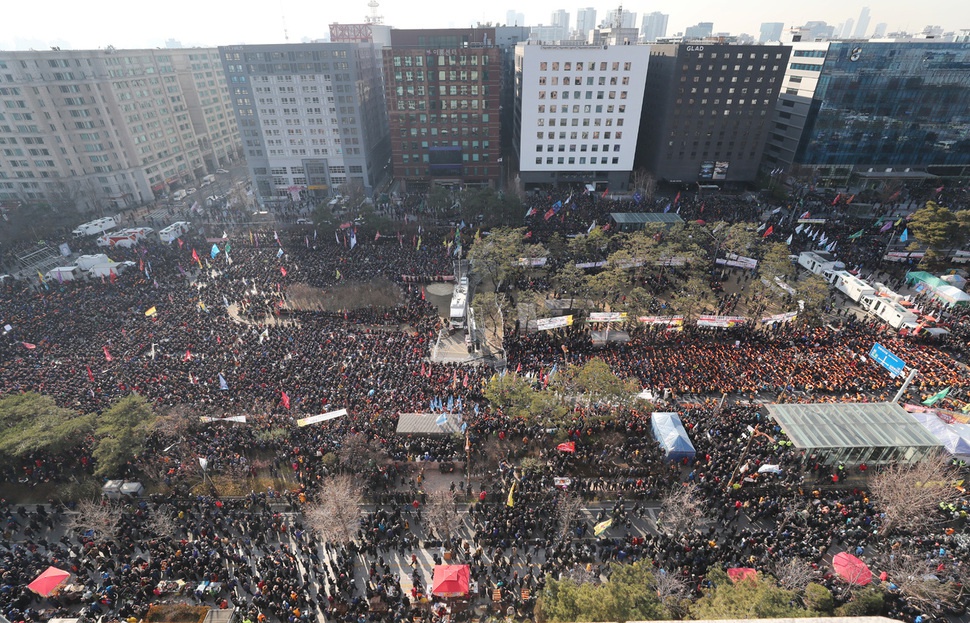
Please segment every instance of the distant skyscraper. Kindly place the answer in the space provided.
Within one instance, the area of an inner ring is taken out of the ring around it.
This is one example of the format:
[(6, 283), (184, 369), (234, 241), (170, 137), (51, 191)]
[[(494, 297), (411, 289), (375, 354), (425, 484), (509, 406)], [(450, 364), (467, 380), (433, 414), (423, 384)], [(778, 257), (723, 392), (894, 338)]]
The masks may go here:
[(865, 38), (868, 31), (870, 20), (870, 12), (869, 7), (863, 7), (860, 13), (856, 28), (853, 35), (854, 38)]
[(580, 34), (581, 38), (586, 39), (590, 31), (596, 27), (596, 9), (591, 7), (581, 8), (577, 10), (577, 18), (576, 31)]
[(767, 22), (761, 24), (760, 28), (759, 43), (764, 43), (770, 41), (780, 41), (783, 32), (784, 24), (780, 22)]
[(553, 12), (551, 18), (550, 25), (556, 27), (563, 29), (567, 33), (569, 32), (570, 22), (570, 13), (562, 9), (561, 9)]
[(658, 12), (653, 12), (643, 16), (641, 28), (641, 36), (645, 42), (654, 42), (661, 38), (666, 37), (668, 21), (669, 15)]
[(525, 22), (524, 13), (513, 10), (508, 10), (506, 16), (506, 26), (524, 26)]
[(617, 19), (619, 16), (619, 27), (625, 29), (636, 28), (636, 13), (620, 9), (609, 10), (600, 27), (607, 28), (614, 28), (617, 24)]
[(712, 36), (713, 32), (713, 23), (709, 22), (701, 22), (693, 26), (690, 26), (685, 29), (684, 35), (685, 39), (703, 39)]
[(880, 38), (885, 36), (888, 27), (886, 23), (878, 23), (875, 27), (874, 31), (872, 35), (873, 38)]
[(843, 39), (847, 39), (852, 38), (853, 31), (853, 27), (855, 23), (853, 19), (849, 18), (844, 24), (841, 29), (837, 30), (837, 34), (839, 38)]

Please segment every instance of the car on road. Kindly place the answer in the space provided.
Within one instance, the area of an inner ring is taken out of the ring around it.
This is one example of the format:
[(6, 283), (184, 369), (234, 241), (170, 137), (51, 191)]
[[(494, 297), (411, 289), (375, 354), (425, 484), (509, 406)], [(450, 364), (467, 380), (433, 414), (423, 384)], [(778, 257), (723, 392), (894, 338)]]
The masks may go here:
[(312, 219), (306, 218), (298, 218), (296, 222), (297, 224), (312, 225), (313, 223)]
[(197, 192), (197, 189), (193, 187), (191, 187), (186, 189), (186, 193), (187, 195), (191, 195)]
[(221, 169), (217, 169), (216, 172), (218, 174), (228, 174), (229, 172), (228, 170), (219, 168)]

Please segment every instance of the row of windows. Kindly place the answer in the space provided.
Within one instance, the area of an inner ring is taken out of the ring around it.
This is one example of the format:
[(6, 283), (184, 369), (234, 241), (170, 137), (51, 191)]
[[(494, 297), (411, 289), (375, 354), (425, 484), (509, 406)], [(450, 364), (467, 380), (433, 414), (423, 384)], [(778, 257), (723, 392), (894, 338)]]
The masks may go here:
[[(568, 152), (585, 152), (589, 151), (594, 152), (601, 151), (598, 144), (589, 145), (584, 143), (578, 146), (578, 150), (576, 144), (568, 144)], [(547, 145), (545, 151), (550, 152), (558, 151), (559, 152), (566, 152), (567, 145), (563, 144), (557, 145)], [(619, 152), (621, 149), (621, 144), (612, 144), (612, 152)], [(607, 152), (611, 151), (609, 144), (602, 144), (602, 151)], [(543, 152), (543, 145), (536, 145), (536, 152)]]
[[(617, 91), (597, 91), (595, 99), (600, 100), (606, 99), (615, 100), (617, 96)], [(549, 91), (549, 99), (561, 99), (565, 100), (570, 99), (570, 91)], [(585, 91), (585, 98), (582, 91), (573, 91), (573, 99), (577, 100), (581, 99), (592, 100), (594, 91)], [(538, 92), (538, 99), (542, 100), (547, 98), (547, 92), (543, 90)], [(624, 100), (627, 99), (628, 91), (619, 91), (620, 99)]]
[[(601, 76), (597, 78), (588, 75), (585, 80), (585, 85), (590, 86), (607, 86), (607, 76)], [(544, 86), (548, 83), (554, 86), (560, 85), (560, 79), (557, 75), (550, 78), (546, 76), (539, 76), (538, 81), (539, 85)], [(565, 86), (573, 85), (578, 86), (583, 85), (583, 80), (580, 76), (574, 79), (566, 76), (561, 79), (561, 84)], [(620, 78), (616, 76), (610, 76), (608, 85), (615, 86), (619, 84), (625, 85), (629, 85), (629, 77), (627, 76)]]
[[(442, 85), (438, 87), (438, 96), (469, 96), (467, 95), (477, 96), (480, 94), (487, 94), (487, 85), (480, 86), (475, 84), (471, 85), (462, 84), (447, 86)], [(434, 86), (427, 90), (424, 85), (410, 86), (405, 87), (401, 86), (396, 87), (396, 94), (398, 97), (411, 96), (424, 96), (434, 93)]]
[[(710, 54), (709, 58), (714, 59), (720, 58), (727, 59), (732, 58), (732, 52), (727, 52), (719, 54), (715, 52)], [(779, 60), (783, 58), (783, 53), (775, 53), (774, 60)], [(744, 53), (735, 53), (737, 54), (733, 57), (739, 60), (744, 58)], [(749, 53), (748, 59), (755, 60), (757, 57), (757, 53)], [(767, 60), (769, 57), (769, 53), (762, 53), (761, 56), (762, 60)], [(697, 58), (705, 58), (705, 53), (703, 51), (697, 55)]]
[(791, 63), (791, 69), (808, 71), (819, 72), (821, 71), (822, 65), (809, 64), (801, 63)]
[[(402, 161), (404, 164), (415, 163), (429, 163), (429, 154), (402, 154)], [(482, 154), (476, 153), (462, 153), (462, 162), (478, 162), (482, 161), (489, 162), (490, 154), (486, 153)]]
[[(599, 127), (603, 125), (611, 128), (614, 124), (614, 118), (608, 118), (604, 119), (597, 117), (592, 119), (592, 125), (589, 118), (583, 118), (581, 123), (582, 127)], [(559, 118), (558, 125), (562, 127), (570, 126), (573, 127), (580, 127), (580, 119), (576, 118), (566, 119), (568, 118)], [(548, 127), (557, 127), (557, 118), (548, 118)], [(537, 118), (536, 125), (543, 128), (546, 124), (546, 120), (542, 118)], [(615, 118), (615, 126), (624, 126), (624, 118)]]
[[(577, 164), (577, 157), (563, 157), (545, 157), (545, 165), (561, 164)], [(589, 157), (589, 165), (602, 164), (619, 164), (619, 157)], [(587, 157), (581, 156), (578, 159), (578, 164), (583, 165), (587, 164)], [(543, 165), (543, 157), (536, 157), (534, 164)]]
[(428, 109), (437, 110), (478, 110), (480, 106), (483, 109), (487, 108), (488, 100), (480, 100), (476, 99), (468, 100), (464, 99), (460, 100), (456, 99), (450, 100), (431, 100), (430, 103), (425, 100), (397, 100), (396, 107), (397, 111), (412, 110), (424, 110)]
[[(563, 71), (572, 71), (575, 65), (575, 71), (596, 71), (597, 63), (592, 61), (588, 62), (579, 61), (575, 62), (553, 62), (541, 61), (539, 65), (540, 71), (548, 71), (550, 67), (552, 71), (560, 71), (560, 65)], [(620, 70), (621, 62), (599, 62), (599, 71), (607, 71), (608, 69), (615, 72)], [(622, 63), (623, 71), (629, 71), (633, 68), (630, 60)]]
[[(720, 72), (729, 71), (729, 66), (725, 64), (720, 66)], [(733, 66), (733, 71), (736, 72), (742, 71), (742, 66), (737, 64)], [(747, 65), (745, 70), (749, 72), (754, 71), (754, 65)], [(759, 65), (759, 71), (764, 72), (768, 69), (766, 65)], [(714, 64), (707, 65), (707, 71), (715, 71)], [(776, 72), (779, 71), (779, 65), (773, 65), (771, 70)], [(689, 65), (685, 64), (681, 68), (685, 72), (689, 71)], [(695, 67), (695, 71), (702, 71), (702, 65), (698, 64)]]
[[(482, 176), (489, 175), (489, 167), (481, 166), (482, 167), (461, 166), (462, 171), (456, 174), (462, 175), (466, 178), (473, 178), (477, 176)], [(422, 177), (430, 175), (430, 171), (422, 168), (408, 167), (404, 167), (400, 175), (407, 177)]]
[[(460, 81), (464, 82), (473, 81), (477, 81), (481, 78), (485, 80), (489, 78), (487, 72), (471, 71), (458, 71), (454, 70), (448, 71), (441, 70), (437, 72), (437, 81)], [(395, 82), (422, 82), (435, 80), (435, 72), (431, 71), (425, 72), (420, 70), (416, 72), (408, 71), (395, 71), (393, 77)]]
[[(603, 105), (586, 105), (582, 106), (582, 112), (580, 109), (580, 105), (576, 104), (572, 106), (572, 114), (578, 114), (581, 112), (587, 114), (594, 112), (601, 115), (604, 111)], [(605, 113), (612, 114), (617, 111), (621, 114), (625, 114), (625, 105), (621, 104), (617, 106), (611, 104), (606, 106)], [(558, 113), (556, 112), (566, 113), (570, 112), (569, 105), (562, 105), (560, 110), (557, 104), (549, 105), (549, 113)], [(538, 113), (545, 114), (546, 110), (546, 104), (538, 105)]]
[(825, 50), (796, 50), (792, 52), (794, 57), (825, 58), (827, 51)]
[[(481, 65), (487, 65), (489, 57), (486, 55), (456, 55), (451, 54), (447, 55), (437, 55), (437, 66), (450, 65), (457, 65), (462, 66), (466, 65), (477, 66), (481, 58)], [(417, 55), (419, 56), (393, 56), (392, 63), (394, 67), (420, 67), (425, 66), (425, 56)], [(430, 55), (428, 65), (434, 65), (429, 61), (435, 57)]]

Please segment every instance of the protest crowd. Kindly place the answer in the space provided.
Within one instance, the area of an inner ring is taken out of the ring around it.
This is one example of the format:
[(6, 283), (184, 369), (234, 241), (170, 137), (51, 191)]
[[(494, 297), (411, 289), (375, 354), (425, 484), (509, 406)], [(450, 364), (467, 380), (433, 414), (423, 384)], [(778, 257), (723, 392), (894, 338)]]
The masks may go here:
[[(427, 286), (454, 272), (453, 229), (381, 234), (367, 239), (353, 227), (318, 233), (312, 226), (271, 229), (220, 225), (165, 246), (154, 242), (112, 251), (114, 261), (133, 261), (138, 268), (106, 279), (71, 282), (5, 282), (0, 297), (0, 316), (11, 328), (0, 345), (0, 381), (5, 395), (36, 391), (79, 413), (101, 412), (121, 397), (137, 392), (163, 414), (189, 409), (192, 433), (176, 439), (156, 433), (117, 477), (157, 480), (163, 491), (126, 503), (110, 531), (64, 531), (75, 506), (52, 496), (43, 504), (0, 503), (0, 612), (10, 621), (39, 621), (68, 614), (138, 621), (152, 604), (173, 598), (217, 608), (238, 607), (244, 622), (437, 620), (429, 580), (432, 567), (446, 559), (471, 566), (472, 604), (502, 604), (528, 616), (548, 577), (609, 576), (610, 565), (645, 561), (683, 579), (689, 595), (701, 595), (709, 568), (751, 567), (768, 573), (787, 560), (802, 560), (840, 600), (850, 597), (824, 560), (835, 550), (864, 555), (884, 546), (879, 533), (881, 511), (842, 466), (828, 466), (796, 452), (758, 406), (758, 401), (888, 401), (901, 383), (864, 356), (875, 339), (921, 370), (913, 395), (967, 385), (966, 350), (970, 319), (944, 309), (933, 310), (951, 321), (953, 336), (947, 348), (889, 334), (874, 322), (847, 318), (836, 326), (667, 330), (633, 329), (630, 341), (597, 348), (583, 325), (537, 333), (505, 332), (506, 371), (542, 384), (554, 370), (600, 358), (618, 375), (656, 393), (669, 389), (697, 450), (693, 462), (668, 464), (650, 434), (650, 409), (610, 405), (575, 406), (566, 424), (555, 429), (506, 414), (487, 403), (483, 388), (498, 372), (487, 364), (434, 363), (429, 356), (443, 326)], [(354, 539), (344, 543), (322, 541), (301, 512), (350, 461), (340, 450), (351, 443), (378, 457), (354, 472), (366, 501)], [(534, 240), (582, 232), (627, 205), (598, 195), (565, 193), (529, 199), (539, 214), (526, 222)], [(76, 453), (31, 456), (1, 465), (5, 491), (52, 487), (94, 472), (95, 460), (83, 442)], [(966, 578), (970, 541), (964, 538), (968, 506), (940, 509), (941, 519), (958, 530), (896, 537), (935, 562), (940, 578)], [(452, 534), (441, 534), (429, 509), (424, 465), (466, 461), (476, 466), (449, 476), (461, 520)], [(672, 532), (651, 512), (673, 487), (696, 485), (705, 518), (694, 531)], [(758, 221), (765, 208), (737, 197), (684, 198), (676, 207), (685, 219)], [(213, 489), (189, 491), (184, 482), (199, 475), (199, 458), (210, 472), (245, 479), (264, 471), (290, 486), (226, 498)], [(396, 435), (399, 413), (459, 413), (467, 436), (429, 437)], [(25, 587), (50, 565), (71, 571), (77, 594), (41, 598)], [(935, 616), (890, 590), (885, 614), (908, 622)], [(381, 303), (334, 305), (349, 287), (381, 283)], [(845, 262), (871, 270), (880, 267), (874, 246), (843, 244)], [(776, 236), (795, 235), (791, 210), (771, 215)], [(342, 409), (348, 414), (317, 425), (297, 426), (296, 419)], [(313, 289), (320, 302), (296, 305), (288, 295), (295, 286)], [(569, 496), (581, 499), (589, 514), (564, 515)], [(832, 223), (831, 240), (845, 241), (855, 226)], [(420, 204), (411, 201), (388, 212), (402, 221)], [(542, 213), (557, 199), (572, 207), (545, 219)], [(246, 424), (195, 421), (245, 415)], [(675, 273), (655, 276), (658, 292), (670, 286)], [(744, 432), (756, 426), (767, 433), (749, 444)], [(477, 234), (468, 226), (456, 238), (470, 245)], [(519, 286), (545, 290), (541, 275)], [(723, 311), (738, 302), (720, 292)], [(569, 474), (566, 490), (553, 479)]]

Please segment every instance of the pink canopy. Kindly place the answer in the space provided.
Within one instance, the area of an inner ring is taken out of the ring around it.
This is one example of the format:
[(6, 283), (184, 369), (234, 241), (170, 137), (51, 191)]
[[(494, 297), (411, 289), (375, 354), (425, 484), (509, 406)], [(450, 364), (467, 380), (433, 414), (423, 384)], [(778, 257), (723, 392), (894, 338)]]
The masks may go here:
[(837, 575), (847, 582), (851, 584), (862, 586), (869, 584), (872, 580), (872, 572), (864, 562), (855, 556), (846, 552), (842, 552), (835, 555), (833, 559), (833, 567)]
[(755, 569), (751, 568), (727, 568), (727, 574), (734, 583), (747, 579), (751, 579), (753, 581), (757, 582), (757, 573)]
[(69, 579), (71, 575), (69, 572), (51, 566), (27, 586), (30, 590), (44, 597), (48, 596)]
[(432, 595), (442, 597), (459, 597), (468, 595), (469, 591), (470, 575), (470, 570), (468, 565), (435, 565), (432, 586)]

